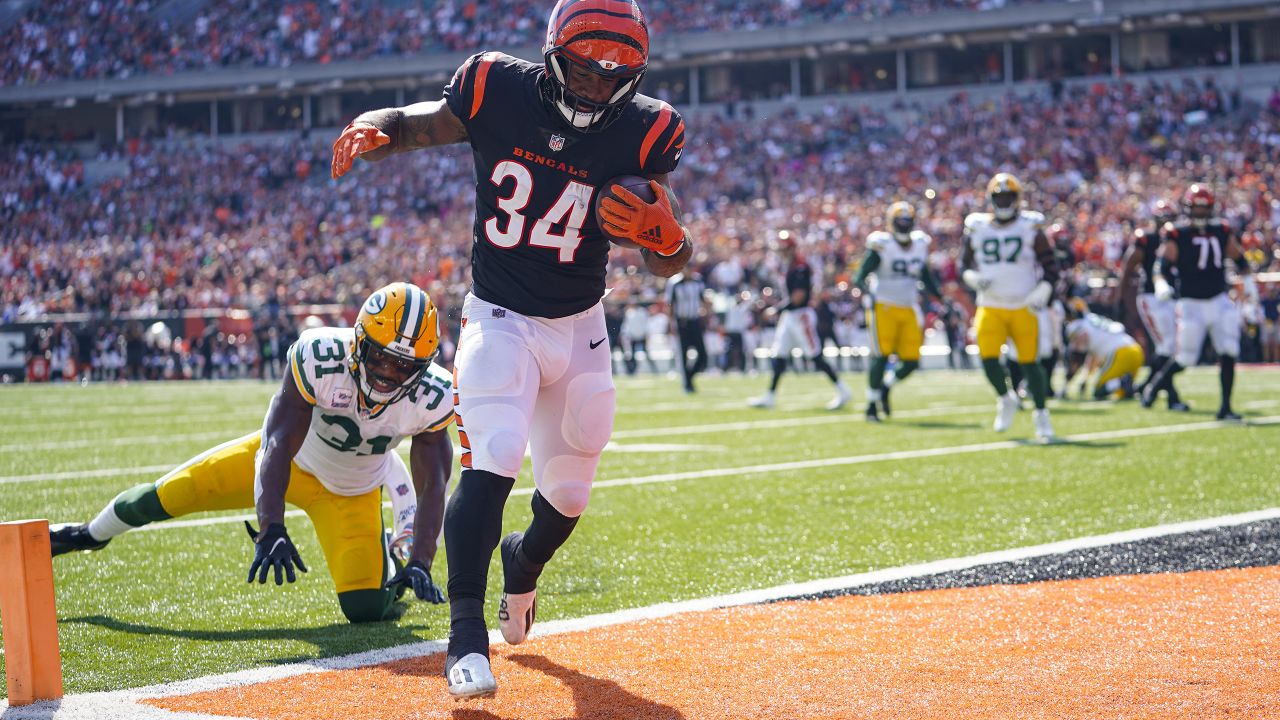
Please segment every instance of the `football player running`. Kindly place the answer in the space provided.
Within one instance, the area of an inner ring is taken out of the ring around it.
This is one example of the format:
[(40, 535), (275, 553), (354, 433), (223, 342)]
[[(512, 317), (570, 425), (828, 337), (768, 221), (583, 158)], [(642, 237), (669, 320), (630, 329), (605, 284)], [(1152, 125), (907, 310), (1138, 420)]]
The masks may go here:
[[(1177, 221), (1177, 213), (1173, 205), (1161, 198), (1152, 207), (1152, 225), (1135, 230), (1134, 240), (1126, 252), (1120, 281), (1122, 302), (1127, 317), (1138, 316), (1149, 341), (1151, 371), (1139, 392), (1145, 389), (1145, 385), (1168, 361), (1173, 354), (1176, 340), (1175, 304), (1172, 298), (1158, 298), (1155, 291), (1156, 273), (1154, 269), (1160, 245), (1160, 232), (1164, 225)], [(1182, 402), (1170, 378), (1166, 385), (1168, 406), (1171, 410), (1186, 411), (1190, 408)], [(1139, 271), (1142, 276), (1139, 290)]]
[(1227, 294), (1226, 259), (1233, 260), (1241, 277), (1246, 301), (1256, 305), (1259, 301), (1258, 289), (1247, 259), (1229, 227), (1214, 215), (1216, 200), (1208, 186), (1196, 183), (1188, 187), (1182, 199), (1184, 217), (1177, 222), (1166, 224), (1161, 231), (1161, 247), (1154, 269), (1154, 289), (1156, 297), (1165, 300), (1176, 298), (1177, 338), (1174, 354), (1146, 385), (1141, 396), (1143, 407), (1151, 407), (1159, 390), (1171, 391), (1173, 375), (1197, 362), (1207, 334), (1219, 358), (1220, 378), (1220, 406), (1216, 416), (1220, 420), (1241, 420), (1231, 407), (1236, 359), (1240, 351), (1241, 314)]
[(837, 395), (825, 405), (827, 410), (837, 410), (845, 406), (853, 394), (825, 360), (817, 330), (817, 313), (811, 302), (813, 291), (813, 279), (812, 270), (805, 258), (798, 254), (796, 240), (785, 230), (779, 233), (779, 251), (787, 265), (784, 281), (786, 303), (775, 310), (778, 318), (772, 348), (772, 375), (769, 389), (762, 395), (748, 399), (749, 406), (766, 409), (773, 408), (776, 400), (776, 391), (793, 351), (797, 349), (835, 384)]
[(1142, 367), (1145, 357), (1143, 350), (1136, 340), (1126, 332), (1122, 324), (1091, 312), (1083, 299), (1071, 298), (1066, 310), (1069, 321), (1065, 330), (1071, 354), (1064, 387), (1084, 364), (1099, 368), (1094, 384), (1094, 400), (1101, 400), (1116, 396), (1122, 399), (1131, 398), (1134, 394), (1133, 382), (1135, 374)]
[(1010, 427), (1018, 407), (1018, 396), (1011, 390), (999, 361), (1002, 345), (1010, 338), (1035, 406), (1033, 413), (1035, 432), (1038, 439), (1048, 442), (1055, 438), (1046, 406), (1047, 384), (1043, 369), (1037, 361), (1038, 325), (1035, 313), (1050, 304), (1059, 273), (1055, 254), (1043, 231), (1044, 218), (1042, 213), (1020, 209), (1022, 186), (1012, 174), (1001, 172), (992, 177), (987, 186), (987, 195), (992, 209), (991, 213), (973, 213), (966, 217), (962, 280), (977, 292), (976, 336), (984, 371), (998, 398), (994, 429), (1001, 433)]
[[(923, 342), (923, 317), (918, 300), (920, 285), (930, 295), (941, 300), (941, 293), (928, 266), (929, 235), (915, 228), (916, 212), (909, 202), (892, 203), (886, 214), (887, 231), (873, 231), (866, 239), (867, 251), (854, 278), (854, 284), (863, 291), (863, 302), (867, 311), (872, 358), (868, 376), (866, 421), (880, 422), (877, 404), (887, 417), (891, 414), (889, 391), (898, 382), (903, 380), (919, 367), (920, 353)], [(898, 365), (894, 373), (886, 377), (885, 371), (890, 355), (897, 355)]]
[[(345, 175), (356, 157), (378, 161), (394, 153), (458, 143), (471, 145), (477, 173), (471, 288), (461, 311), (462, 326), (455, 361), (455, 398), (463, 467), (457, 488), (449, 499), (444, 523), (452, 629), (444, 668), (450, 694), (460, 698), (495, 693), (484, 608), (489, 563), (500, 538), (503, 509), (529, 447), (535, 487), (529, 528), (500, 539), (504, 586), (497, 619), (504, 639), (513, 645), (525, 640), (535, 619), (537, 583), (545, 565), (567, 540), (586, 507), (601, 453), (610, 438), (615, 411), (615, 395), (603, 306), (609, 236), (635, 242), (649, 271), (668, 278), (685, 267), (693, 251), (667, 178), (677, 166), (685, 143), (684, 122), (670, 104), (636, 93), (648, 62), (649, 34), (643, 14), (634, 0), (560, 0), (550, 13), (542, 63), (531, 63), (495, 51), (478, 54), (462, 63), (440, 100), (361, 113), (333, 144), (332, 177)], [(624, 175), (647, 176), (657, 198), (651, 204), (608, 180)], [(595, 195), (610, 192), (600, 200), (601, 227), (591, 209)]]
[[(322, 327), (305, 330), (288, 351), (289, 370), (270, 404), (261, 430), (213, 448), (189, 460), (156, 481), (124, 490), (89, 523), (51, 528), (52, 554), (101, 549), (114, 537), (147, 524), (204, 511), (256, 508), (260, 531), (244, 523), (255, 546), (247, 580), (263, 583), (273, 574), (276, 585), (296, 581), (296, 571), (308, 570), (283, 521), (286, 501), (309, 515), (330, 569), (342, 612), (352, 622), (387, 620), (399, 591), (411, 586), (419, 599), (442, 604), (445, 598), (429, 576), (443, 519), (445, 491), (454, 456), (447, 428), (454, 418), (450, 374), (432, 363), (439, 344), (436, 309), (426, 293), (412, 284), (399, 282), (380, 288), (365, 301), (352, 328)], [(389, 548), (383, 526), (381, 487), (390, 489), (397, 535)], [(412, 437), (409, 468), (394, 450), (405, 437)], [(408, 563), (393, 577), (392, 553)]]

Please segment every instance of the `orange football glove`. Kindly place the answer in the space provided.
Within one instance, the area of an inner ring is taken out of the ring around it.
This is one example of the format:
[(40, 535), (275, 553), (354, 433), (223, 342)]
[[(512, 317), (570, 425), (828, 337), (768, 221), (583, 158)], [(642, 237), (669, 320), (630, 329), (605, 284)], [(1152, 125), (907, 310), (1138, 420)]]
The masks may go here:
[(353, 122), (345, 128), (333, 145), (333, 155), (331, 169), (331, 178), (338, 179), (349, 171), (356, 157), (361, 154), (390, 143), (391, 138), (370, 124)]
[(611, 191), (617, 198), (606, 196), (600, 200), (600, 214), (604, 222), (603, 230), (617, 237), (630, 239), (638, 245), (664, 256), (674, 255), (685, 241), (685, 230), (675, 218), (673, 210), (663, 187), (657, 181), (649, 180), (656, 197), (654, 203), (647, 203), (625, 188), (616, 184), (611, 186)]

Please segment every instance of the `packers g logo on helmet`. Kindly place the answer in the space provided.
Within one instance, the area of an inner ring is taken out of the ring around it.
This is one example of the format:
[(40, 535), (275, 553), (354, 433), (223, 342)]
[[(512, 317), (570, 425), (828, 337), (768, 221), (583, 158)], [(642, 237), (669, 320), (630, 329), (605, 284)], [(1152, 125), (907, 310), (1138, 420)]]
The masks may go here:
[(910, 238), (910, 234), (914, 228), (916, 216), (915, 209), (910, 203), (903, 201), (897, 201), (890, 206), (886, 214), (887, 224), (897, 240), (904, 242)]
[(356, 347), (351, 356), (351, 369), (365, 400), (374, 404), (390, 404), (404, 397), (416, 386), (438, 352), (439, 344), (438, 316), (437, 310), (427, 293), (412, 283), (398, 282), (386, 286), (372, 293), (363, 305), (354, 325)]
[[(543, 48), (545, 75), (544, 96), (568, 125), (581, 132), (598, 132), (615, 120), (638, 90), (638, 85), (647, 68), (649, 41), (647, 25), (639, 6), (632, 0), (559, 0), (550, 14), (545, 44)], [(603, 101), (592, 100), (570, 90), (570, 75), (575, 66), (613, 83), (607, 99)]]
[(993, 208), (993, 213), (996, 218), (1003, 221), (1008, 221), (1017, 216), (1020, 206), (1022, 187), (1020, 182), (1013, 174), (1001, 172), (992, 177), (987, 186), (987, 196)]

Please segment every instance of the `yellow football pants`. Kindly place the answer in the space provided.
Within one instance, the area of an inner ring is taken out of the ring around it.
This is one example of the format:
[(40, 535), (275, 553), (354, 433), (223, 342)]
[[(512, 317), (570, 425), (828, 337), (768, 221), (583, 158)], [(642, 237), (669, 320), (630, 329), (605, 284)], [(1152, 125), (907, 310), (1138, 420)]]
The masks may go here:
[[(293, 463), (285, 500), (306, 512), (313, 524), (338, 593), (359, 590), (380, 590), (389, 576), (391, 562), (385, 546), (380, 488), (355, 496), (341, 496), (326, 489), (315, 476)], [(163, 509), (173, 517), (204, 511), (254, 508), (255, 455), (261, 443), (260, 433), (256, 432), (212, 449), (190, 460), (156, 482), (156, 491)]]
[(999, 358), (1002, 347), (1007, 339), (1011, 339), (1017, 355), (1017, 361), (1021, 364), (1028, 364), (1036, 361), (1038, 348), (1038, 324), (1035, 314), (1028, 308), (1008, 309), (980, 306), (976, 314), (975, 325), (980, 358), (986, 360)]
[(883, 357), (895, 355), (902, 361), (919, 361), (923, 342), (923, 331), (920, 318), (913, 307), (907, 307), (877, 302), (874, 306), (870, 319), (871, 325), (869, 336), (873, 345), (871, 349), (874, 356)]
[(1129, 375), (1135, 375), (1144, 364), (1145, 356), (1141, 346), (1133, 344), (1118, 349), (1105, 360), (1100, 370), (1096, 383), (1096, 387), (1103, 387), (1108, 382)]

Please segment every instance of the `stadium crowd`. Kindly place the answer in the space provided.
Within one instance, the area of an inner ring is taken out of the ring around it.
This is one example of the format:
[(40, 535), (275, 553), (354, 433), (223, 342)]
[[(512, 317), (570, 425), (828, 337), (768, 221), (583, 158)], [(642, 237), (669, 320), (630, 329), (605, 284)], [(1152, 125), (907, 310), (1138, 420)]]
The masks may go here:
[[(1119, 305), (1114, 283), (1126, 245), (1159, 198), (1175, 199), (1188, 183), (1208, 179), (1218, 192), (1220, 212), (1240, 235), (1255, 270), (1280, 269), (1280, 200), (1273, 180), (1280, 172), (1280, 89), (1269, 105), (1248, 104), (1205, 81), (1174, 84), (1098, 83), (1045, 94), (978, 102), (960, 93), (936, 108), (900, 107), (887, 114), (849, 106), (764, 117), (742, 107), (731, 116), (704, 114), (691, 118), (691, 140), (676, 182), (694, 236), (701, 239), (693, 265), (714, 291), (713, 314), (722, 323), (745, 291), (756, 328), (779, 283), (780, 261), (773, 241), (783, 229), (794, 234), (825, 287), (838, 342), (860, 331), (861, 313), (849, 282), (869, 232), (880, 227), (886, 204), (903, 197), (919, 205), (921, 227), (935, 237), (931, 264), (958, 303), (932, 308), (931, 319), (963, 317), (964, 293), (956, 281), (963, 216), (984, 206), (984, 180), (998, 168), (1017, 172), (1029, 186), (1025, 202), (1048, 216), (1053, 237), (1074, 256), (1073, 291), (1105, 306)], [(81, 312), (105, 319), (187, 309), (239, 307), (273, 319), (287, 306), (315, 303), (353, 304), (389, 278), (403, 276), (428, 289), (447, 314), (459, 305), (468, 281), (472, 170), (465, 148), (405, 155), (358, 168), (355, 183), (332, 183), (327, 176), (328, 138), (292, 137), (274, 144), (246, 145), (175, 142), (135, 143), (103, 153), (127, 162), (128, 172), (98, 185), (85, 185), (83, 162), (46, 146), (0, 150), (0, 322), (33, 321), (53, 313)], [(624, 305), (661, 303), (662, 281), (638, 270), (638, 254), (614, 250), (610, 271), (618, 327)], [(1275, 286), (1261, 308), (1247, 315), (1258, 328), (1277, 327)], [(1097, 117), (1120, 117), (1124, 122), (1098, 126)]]
[[(383, 3), (376, 0), (257, 0), (240, 3), (203, 2), (174, 13), (172, 5), (144, 0), (54, 0), (29, 3), (23, 14), (0, 32), (0, 85), (34, 84), (69, 79), (122, 78), (151, 73), (163, 74), (220, 67), (257, 66), (283, 67), (296, 63), (320, 63), (483, 47), (510, 47), (542, 43), (546, 5), (528, 0), (500, 0), (481, 7), (476, 0)], [(691, 4), (668, 0), (650, 0), (643, 5), (654, 30), (662, 34), (719, 30), (745, 30), (900, 14), (918, 15), (943, 10), (987, 10), (1016, 0), (740, 0)]]

